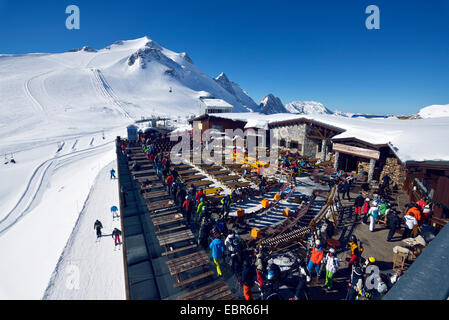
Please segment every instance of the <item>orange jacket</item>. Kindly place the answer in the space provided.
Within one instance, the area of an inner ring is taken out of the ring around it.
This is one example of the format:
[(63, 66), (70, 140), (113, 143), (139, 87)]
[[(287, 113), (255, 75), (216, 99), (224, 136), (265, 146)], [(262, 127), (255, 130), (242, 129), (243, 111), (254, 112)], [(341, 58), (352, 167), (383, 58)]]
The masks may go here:
[(315, 246), (312, 248), (312, 252), (310, 260), (315, 264), (320, 264), (324, 256), (324, 250), (321, 248), (317, 249)]
[(418, 208), (414, 207), (413, 207), (408, 210), (406, 215), (410, 215), (410, 213), (414, 213), (414, 216), (418, 222), (421, 220), (421, 212)]

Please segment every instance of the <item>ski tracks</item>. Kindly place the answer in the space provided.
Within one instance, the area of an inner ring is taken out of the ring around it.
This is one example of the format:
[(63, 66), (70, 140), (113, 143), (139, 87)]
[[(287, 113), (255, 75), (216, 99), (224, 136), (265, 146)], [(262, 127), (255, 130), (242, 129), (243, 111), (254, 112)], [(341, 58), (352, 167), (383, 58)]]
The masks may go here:
[(99, 69), (92, 68), (90, 70), (92, 74), (92, 82), (94, 86), (101, 95), (108, 100), (114, 105), (116, 110), (125, 117), (132, 121), (132, 117), (129, 114), (124, 108), (122, 104), (112, 88), (108, 83)]
[(31, 89), (31, 85), (32, 81), (38, 78), (48, 74), (52, 72), (53, 71), (47, 71), (47, 72), (36, 75), (28, 79), (24, 84), (24, 90), (27, 97), (32, 101), (34, 109), (38, 112), (42, 112), (46, 113), (46, 108), (36, 99), (32, 93)]
[(36, 168), (27, 184), (26, 188), (16, 204), (0, 222), (0, 237), (30, 212), (38, 205), (55, 170), (59, 169), (72, 163), (102, 152), (113, 142), (109, 142), (104, 144), (82, 150), (76, 151), (62, 155), (58, 155), (42, 163)]

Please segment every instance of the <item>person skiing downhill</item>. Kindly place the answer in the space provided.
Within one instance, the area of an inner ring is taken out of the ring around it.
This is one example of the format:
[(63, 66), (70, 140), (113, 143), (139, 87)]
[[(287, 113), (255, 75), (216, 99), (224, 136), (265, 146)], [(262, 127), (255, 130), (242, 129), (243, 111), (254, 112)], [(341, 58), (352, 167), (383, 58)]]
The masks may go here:
[(111, 208), (111, 212), (113, 215), (113, 221), (115, 218), (119, 218), (118, 209), (116, 206), (112, 206)]
[(110, 179), (117, 179), (115, 175), (115, 169), (111, 169), (110, 172)]
[(115, 246), (120, 245), (121, 245), (121, 239), (120, 241), (121, 231), (119, 229), (115, 228), (112, 233), (112, 237), (114, 240)]
[(94, 222), (94, 230), (96, 230), (97, 238), (98, 239), (102, 237), (102, 234), (101, 229), (103, 228), (102, 224), (99, 220), (96, 220), (95, 224)]

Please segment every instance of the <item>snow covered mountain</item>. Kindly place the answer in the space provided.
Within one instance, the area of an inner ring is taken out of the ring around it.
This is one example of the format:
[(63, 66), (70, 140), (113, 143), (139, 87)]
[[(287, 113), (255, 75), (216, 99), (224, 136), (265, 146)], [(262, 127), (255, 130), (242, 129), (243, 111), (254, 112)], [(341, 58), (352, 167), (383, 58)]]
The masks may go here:
[[(233, 90), (229, 91), (224, 86), (224, 79), (215, 80), (207, 75), (194, 65), (192, 59), (185, 53), (177, 53), (169, 50), (147, 37), (137, 39), (118, 42), (99, 50), (86, 46), (63, 53), (51, 54), (0, 55), (0, 110), (2, 114), (0, 121), (0, 135), (15, 132), (15, 128), (26, 128), (30, 131), (39, 130), (44, 126), (55, 129), (39, 133), (48, 136), (68, 134), (78, 130), (89, 131), (120, 126), (150, 114), (185, 116), (199, 113), (199, 97), (206, 94), (224, 100), (233, 105), (235, 112), (245, 112), (256, 104), (237, 84), (229, 82)], [(0, 143), (0, 152), (3, 151)]]
[(264, 114), (266, 114), (287, 113), (289, 113), (288, 112), (284, 105), (280, 99), (280, 98), (276, 97), (272, 94), (268, 95), (262, 99), (258, 109), (255, 111), (257, 111)]
[(258, 108), (258, 106), (245, 90), (244, 90), (236, 83), (229, 80), (225, 73), (221, 73), (215, 80), (218, 84), (235, 97), (239, 103), (248, 108), (248, 111), (252, 111)]
[(322, 104), (318, 102), (310, 101), (295, 101), (297, 102), (292, 102), (288, 104), (285, 106), (287, 110), (291, 113), (302, 114), (333, 114), (333, 112), (328, 109)]
[(420, 118), (432, 118), (449, 117), (449, 104), (445, 105), (433, 105), (425, 107), (419, 110), (418, 114), (416, 115)]

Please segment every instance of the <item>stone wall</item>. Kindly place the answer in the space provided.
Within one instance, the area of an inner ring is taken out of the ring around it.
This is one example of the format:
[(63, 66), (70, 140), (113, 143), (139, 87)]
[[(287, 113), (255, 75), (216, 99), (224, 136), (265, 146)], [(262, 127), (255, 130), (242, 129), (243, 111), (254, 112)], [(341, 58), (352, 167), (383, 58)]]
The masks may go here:
[(388, 175), (391, 179), (393, 181), (393, 185), (397, 185), (399, 189), (401, 189), (402, 191), (405, 182), (407, 173), (405, 169), (397, 158), (393, 157), (386, 159), (386, 162), (380, 175), (380, 181), (382, 181), (382, 178), (386, 175)]

